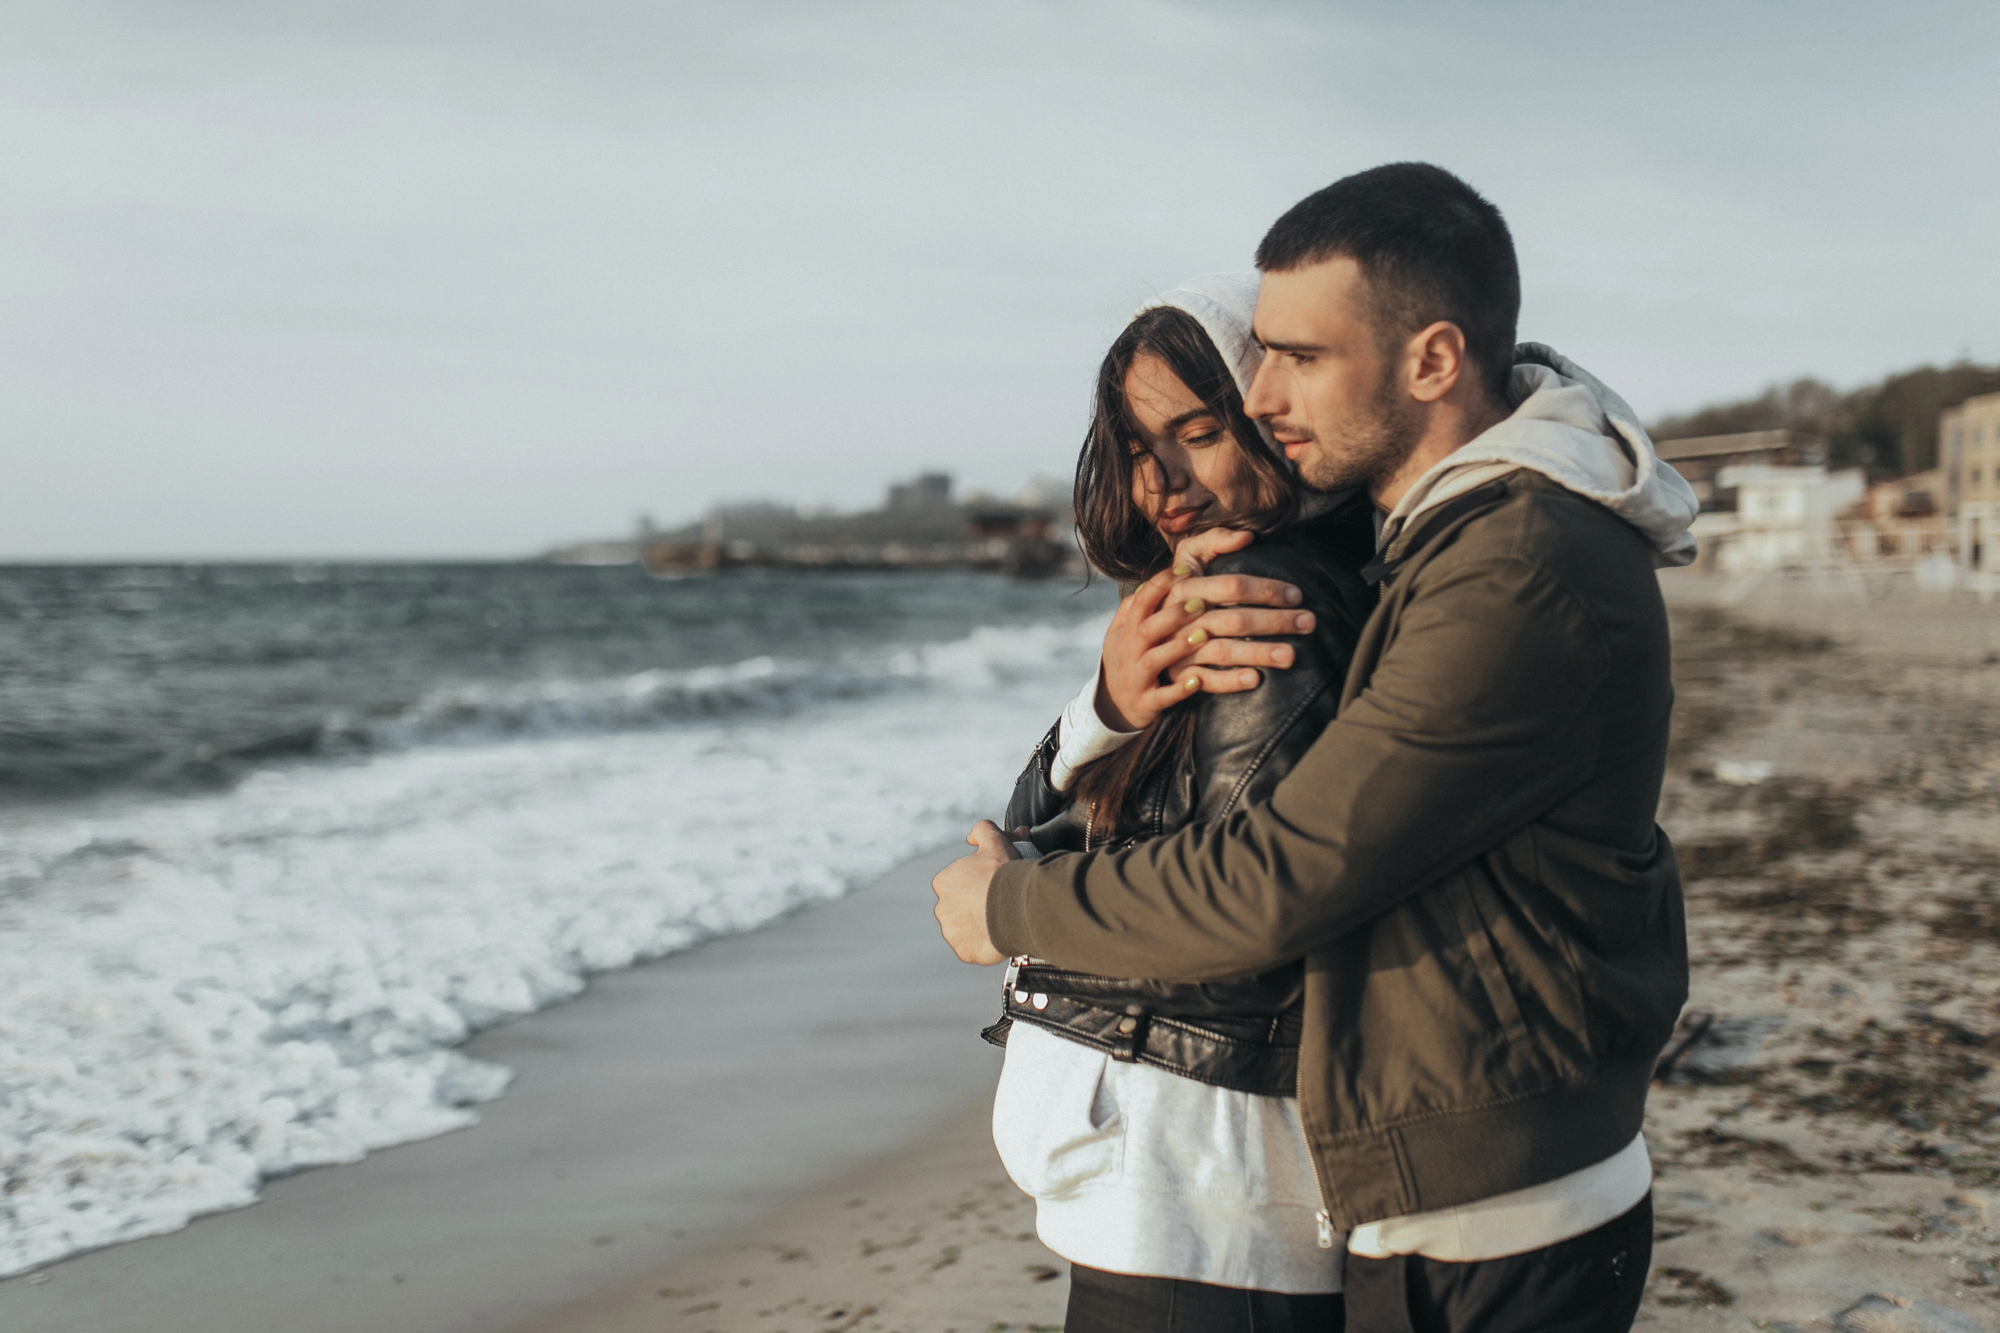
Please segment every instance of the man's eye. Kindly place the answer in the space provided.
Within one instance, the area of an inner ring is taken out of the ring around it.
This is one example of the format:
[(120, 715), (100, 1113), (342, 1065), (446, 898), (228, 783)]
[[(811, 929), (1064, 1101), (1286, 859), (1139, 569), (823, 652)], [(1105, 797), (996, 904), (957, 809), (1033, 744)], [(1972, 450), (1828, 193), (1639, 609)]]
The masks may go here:
[(1307, 365), (1312, 363), (1315, 359), (1313, 355), (1295, 352), (1286, 353), (1294, 365)]

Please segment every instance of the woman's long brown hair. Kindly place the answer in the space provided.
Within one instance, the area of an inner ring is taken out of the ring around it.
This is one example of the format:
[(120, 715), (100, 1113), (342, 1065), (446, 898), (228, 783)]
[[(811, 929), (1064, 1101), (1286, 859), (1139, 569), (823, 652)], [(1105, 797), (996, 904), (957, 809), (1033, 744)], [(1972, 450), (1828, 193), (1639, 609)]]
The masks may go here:
[[(1078, 462), (1074, 493), (1079, 543), (1093, 568), (1118, 581), (1141, 582), (1166, 568), (1174, 553), (1150, 517), (1134, 500), (1134, 477), (1148, 457), (1143, 434), (1132, 414), (1123, 387), (1133, 362), (1142, 355), (1156, 356), (1229, 428), (1254, 477), (1257, 488), (1248, 512), (1226, 516), (1229, 526), (1269, 532), (1295, 519), (1300, 501), (1292, 475), (1245, 413), (1242, 395), (1220, 353), (1194, 315), (1172, 306), (1147, 309), (1133, 319), (1108, 351), (1097, 378), (1094, 414)], [(1132, 796), (1160, 766), (1181, 762), (1193, 749), (1195, 713), (1191, 700), (1170, 708), (1121, 749), (1080, 769), (1071, 790), (1091, 813), (1089, 842), (1096, 844), (1129, 830), (1133, 821), (1126, 807)]]

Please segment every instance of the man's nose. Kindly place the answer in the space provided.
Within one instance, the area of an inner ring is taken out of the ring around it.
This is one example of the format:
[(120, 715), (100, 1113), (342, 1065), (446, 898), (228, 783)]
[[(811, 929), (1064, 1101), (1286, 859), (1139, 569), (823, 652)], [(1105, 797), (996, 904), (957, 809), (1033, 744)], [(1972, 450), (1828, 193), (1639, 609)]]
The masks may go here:
[(1275, 377), (1272, 370), (1273, 357), (1267, 355), (1259, 364), (1244, 403), (1245, 414), (1255, 420), (1269, 420), (1279, 415), (1283, 406), (1280, 395), (1276, 392)]

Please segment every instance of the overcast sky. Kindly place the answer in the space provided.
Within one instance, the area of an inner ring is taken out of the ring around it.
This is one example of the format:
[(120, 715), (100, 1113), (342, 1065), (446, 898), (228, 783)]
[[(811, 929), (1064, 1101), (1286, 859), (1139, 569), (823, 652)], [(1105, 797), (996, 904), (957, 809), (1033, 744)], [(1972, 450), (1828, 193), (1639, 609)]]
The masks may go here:
[(1453, 168), (1504, 209), (1524, 260), (1523, 336), (1556, 344), (1654, 416), (1812, 372), (1846, 386), (1923, 361), (2000, 357), (2000, 7), (1993, 4), (1195, 3), (1190, 0), (666, 3), (662, 0), (6, 0), (0, 22), (0, 557), (513, 555), (752, 495), (859, 508), (897, 476), (936, 467), (994, 491), (1072, 467), (1097, 359), (1135, 303), (1191, 273), (1246, 267), (1263, 228), (1300, 195), (1367, 165), (1418, 157)]

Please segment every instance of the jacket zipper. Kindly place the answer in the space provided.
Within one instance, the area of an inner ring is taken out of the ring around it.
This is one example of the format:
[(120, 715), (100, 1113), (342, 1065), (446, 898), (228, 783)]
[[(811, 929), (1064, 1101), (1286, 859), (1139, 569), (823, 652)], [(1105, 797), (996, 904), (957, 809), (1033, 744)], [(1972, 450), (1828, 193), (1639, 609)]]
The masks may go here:
[(1320, 1164), (1305, 1130), (1300, 1083), (1303, 1077), (1302, 1061), (1294, 1083), (1295, 1104), (1300, 1107), (1300, 1123), (1302, 1136), (1306, 1136), (1306, 1148), (1319, 1208), (1315, 1215), (1317, 1247), (1323, 1251), (1335, 1248), (1335, 1232), (1326, 1203), (1327, 1196), (1320, 1174)]

